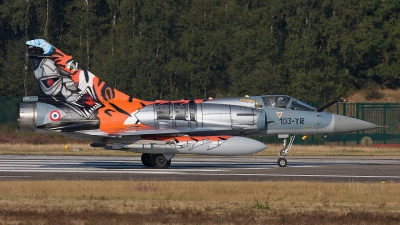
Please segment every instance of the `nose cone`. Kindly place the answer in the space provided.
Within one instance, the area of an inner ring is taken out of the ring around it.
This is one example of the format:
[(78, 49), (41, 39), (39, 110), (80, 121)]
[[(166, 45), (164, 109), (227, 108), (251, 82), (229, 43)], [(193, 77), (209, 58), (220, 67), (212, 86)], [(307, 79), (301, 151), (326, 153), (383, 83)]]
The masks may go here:
[(368, 122), (354, 118), (349, 117), (335, 114), (333, 117), (334, 129), (334, 133), (345, 133), (359, 131), (371, 129), (381, 127), (377, 125), (369, 122)]

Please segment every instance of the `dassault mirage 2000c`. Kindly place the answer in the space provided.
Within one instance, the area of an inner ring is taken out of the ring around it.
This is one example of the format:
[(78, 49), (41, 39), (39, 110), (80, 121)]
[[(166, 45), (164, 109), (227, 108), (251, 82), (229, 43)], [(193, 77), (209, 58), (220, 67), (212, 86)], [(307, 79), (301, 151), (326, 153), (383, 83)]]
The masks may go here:
[(284, 139), (284, 147), (279, 154), (278, 166), (287, 166), (286, 155), (293, 143), (294, 135), (305, 134), (332, 134), (359, 131), (379, 127), (374, 124), (354, 118), (323, 112), (323, 108), (316, 109), (294, 98), (284, 95), (272, 95), (214, 99), (210, 100), (182, 100), (170, 101), (166, 100), (146, 101), (131, 97), (108, 85), (66, 54), (42, 39), (27, 41), (27, 57), (31, 59), (35, 75), (39, 88), (39, 95), (24, 97), (24, 103), (19, 103), (19, 116), (18, 120), (19, 130), (40, 132), (45, 131), (62, 132), (73, 138), (93, 140), (91, 146), (114, 150), (132, 151), (142, 153), (142, 162), (144, 166), (156, 168), (168, 168), (175, 154), (197, 154), (227, 156), (249, 155), (265, 150), (266, 144), (243, 136), (256, 134), (267, 135), (277, 135)]

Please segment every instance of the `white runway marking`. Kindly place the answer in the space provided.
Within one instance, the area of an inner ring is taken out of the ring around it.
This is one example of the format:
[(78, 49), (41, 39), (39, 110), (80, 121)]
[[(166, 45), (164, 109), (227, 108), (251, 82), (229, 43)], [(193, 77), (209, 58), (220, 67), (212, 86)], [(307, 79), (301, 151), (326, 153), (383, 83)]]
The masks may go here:
[[(400, 176), (366, 176), (354, 175), (356, 176), (350, 175), (314, 175), (298, 174), (294, 175), (276, 174), (228, 174), (230, 176), (262, 176), (281, 177), (317, 177), (336, 178), (372, 178), (391, 179), (400, 179)], [(219, 176), (227, 176), (227, 174), (214, 174), (214, 175)], [(199, 175), (201, 174), (197, 174), (195, 175)]]
[(0, 176), (0, 178), (21, 178), (32, 177), (30, 176), (14, 176), (10, 175), (12, 176)]

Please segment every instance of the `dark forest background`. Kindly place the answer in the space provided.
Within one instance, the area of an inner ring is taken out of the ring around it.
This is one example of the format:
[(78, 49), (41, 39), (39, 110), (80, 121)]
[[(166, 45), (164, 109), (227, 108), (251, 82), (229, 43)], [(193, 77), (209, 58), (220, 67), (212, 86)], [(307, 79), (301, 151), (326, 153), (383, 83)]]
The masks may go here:
[(134, 97), (150, 100), (159, 99), (181, 99), (268, 94), (288, 94), (306, 101), (329, 101), (361, 89), (400, 88), (400, 20), (400, 0), (250, 0), (242, 1), (224, 0), (220, 1), (204, 0), (65, 0), (58, 1), (44, 0), (0, 0), (0, 96), (13, 96), (36, 95), (37, 89), (30, 63), (25, 58), (25, 41), (36, 38), (43, 38), (67, 54), (73, 55), (74, 59), (114, 87)]

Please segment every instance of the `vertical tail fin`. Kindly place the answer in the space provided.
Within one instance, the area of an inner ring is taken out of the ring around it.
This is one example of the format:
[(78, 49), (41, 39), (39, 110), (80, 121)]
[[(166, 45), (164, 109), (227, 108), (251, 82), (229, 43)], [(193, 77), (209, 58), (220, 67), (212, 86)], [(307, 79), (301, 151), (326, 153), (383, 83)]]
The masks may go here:
[[(25, 42), (28, 47), (27, 53), (27, 57), (31, 59), (39, 89), (39, 101), (48, 103), (55, 106), (62, 108), (68, 107), (68, 110), (72, 110), (81, 116), (87, 119), (95, 117), (100, 120), (100, 124), (121, 124), (133, 112), (141, 108), (149, 103), (130, 97), (108, 85), (74, 60), (71, 56), (64, 53), (43, 39), (35, 39)], [(103, 122), (107, 119), (107, 123)]]

